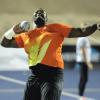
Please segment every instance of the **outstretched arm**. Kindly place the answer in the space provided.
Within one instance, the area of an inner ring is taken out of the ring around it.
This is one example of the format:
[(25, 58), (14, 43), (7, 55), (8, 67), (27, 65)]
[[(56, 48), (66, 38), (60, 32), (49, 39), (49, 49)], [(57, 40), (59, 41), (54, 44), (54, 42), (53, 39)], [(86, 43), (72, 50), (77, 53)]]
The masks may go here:
[(99, 28), (97, 24), (93, 24), (93, 25), (82, 28), (72, 28), (71, 32), (69, 34), (68, 38), (70, 38), (83, 37), (88, 36), (95, 32), (97, 30), (99, 30)]

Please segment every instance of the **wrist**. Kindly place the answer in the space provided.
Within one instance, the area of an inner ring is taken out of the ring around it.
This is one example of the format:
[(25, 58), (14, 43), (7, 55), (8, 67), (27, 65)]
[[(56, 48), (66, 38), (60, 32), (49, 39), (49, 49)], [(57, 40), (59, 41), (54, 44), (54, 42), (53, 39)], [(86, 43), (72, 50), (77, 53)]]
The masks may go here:
[(8, 30), (8, 31), (4, 33), (4, 37), (6, 37), (8, 39), (12, 39), (13, 36), (14, 38), (15, 33), (13, 29), (13, 26), (12, 28)]
[(99, 30), (100, 32), (100, 24), (97, 24), (97, 30)]

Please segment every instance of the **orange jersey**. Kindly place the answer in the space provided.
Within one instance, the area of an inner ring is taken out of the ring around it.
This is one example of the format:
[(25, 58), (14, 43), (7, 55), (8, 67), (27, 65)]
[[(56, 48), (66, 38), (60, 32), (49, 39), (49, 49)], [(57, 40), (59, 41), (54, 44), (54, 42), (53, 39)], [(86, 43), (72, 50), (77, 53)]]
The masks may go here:
[(66, 38), (71, 30), (71, 27), (66, 25), (58, 24), (48, 24), (43, 27), (34, 29), (26, 33), (22, 33), (16, 36), (15, 38), (17, 43), (19, 47), (24, 48), (26, 52), (28, 55), (28, 62), (29, 66), (34, 66), (39, 63), (47, 65), (54, 67), (62, 68), (62, 69), (64, 68), (64, 64), (62, 56), (62, 46), (64, 38), (65, 36)]

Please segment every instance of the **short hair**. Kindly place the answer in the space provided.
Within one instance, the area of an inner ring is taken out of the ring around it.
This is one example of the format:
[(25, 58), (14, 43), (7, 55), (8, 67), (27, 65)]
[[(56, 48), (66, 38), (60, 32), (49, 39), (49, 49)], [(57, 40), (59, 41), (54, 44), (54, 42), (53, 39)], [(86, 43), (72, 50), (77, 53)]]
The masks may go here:
[(47, 21), (47, 15), (46, 11), (45, 11), (41, 8), (37, 9), (33, 14), (33, 20), (35, 20), (37, 16), (38, 13), (39, 15), (39, 13), (43, 14), (45, 22)]

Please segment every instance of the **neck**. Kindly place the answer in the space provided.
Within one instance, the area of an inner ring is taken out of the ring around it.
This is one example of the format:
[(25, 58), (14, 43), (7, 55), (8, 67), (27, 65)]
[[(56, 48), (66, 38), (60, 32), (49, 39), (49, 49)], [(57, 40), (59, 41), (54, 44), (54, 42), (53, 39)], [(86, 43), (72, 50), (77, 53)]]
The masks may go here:
[(37, 29), (38, 28), (45, 26), (46, 25), (36, 25)]

